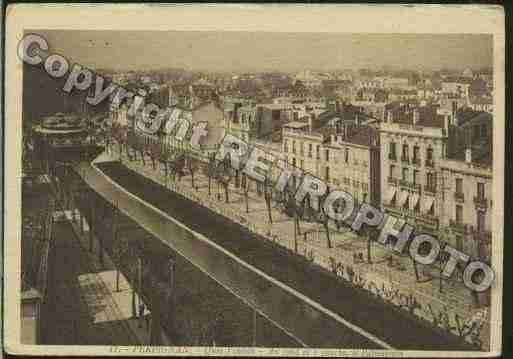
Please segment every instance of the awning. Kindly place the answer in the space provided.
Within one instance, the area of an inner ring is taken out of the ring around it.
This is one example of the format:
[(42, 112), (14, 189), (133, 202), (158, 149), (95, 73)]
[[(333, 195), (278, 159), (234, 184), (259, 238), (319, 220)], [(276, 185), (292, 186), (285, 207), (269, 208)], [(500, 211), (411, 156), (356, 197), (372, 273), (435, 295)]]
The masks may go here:
[(404, 206), (404, 205), (408, 199), (409, 193), (410, 192), (404, 191), (400, 191), (398, 197), (398, 201), (397, 206), (400, 207)]
[(428, 213), (431, 209), (433, 205), (434, 199), (434, 197), (427, 196), (423, 198), (421, 202), (421, 209), (422, 213)]
[(409, 208), (412, 210), (414, 210), (417, 205), (417, 204), (419, 200), (419, 195), (414, 193), (415, 194), (411, 194), (409, 198)]
[(384, 201), (385, 205), (389, 205), (392, 201), (394, 197), (396, 192), (396, 188), (392, 187), (390, 187), (386, 193), (386, 195)]

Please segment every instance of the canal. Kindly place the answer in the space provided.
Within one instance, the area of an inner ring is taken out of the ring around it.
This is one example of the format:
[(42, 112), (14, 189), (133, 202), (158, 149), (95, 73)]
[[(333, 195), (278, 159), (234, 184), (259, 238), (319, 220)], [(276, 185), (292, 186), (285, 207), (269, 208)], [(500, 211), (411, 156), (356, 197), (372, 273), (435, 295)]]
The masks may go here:
[[(460, 338), (446, 333), (383, 301), (338, 279), (330, 273), (307, 263), (301, 258), (271, 242), (258, 237), (244, 228), (134, 172), (116, 162), (97, 163), (101, 172), (88, 165), (81, 169), (90, 171), (83, 177), (103, 199), (121, 208), (126, 217), (153, 235), (146, 233), (138, 240), (153, 244), (147, 246), (152, 258), (171, 255), (177, 262), (174, 328), (193, 327), (197, 324), (183, 324), (195, 316), (209, 319), (198, 319), (199, 327), (212, 324), (217, 332), (227, 337), (215, 339), (222, 345), (248, 346), (254, 344), (265, 346), (302, 346), (348, 348), (389, 348), (412, 349), (447, 350), (461, 350), (470, 349)], [(163, 261), (152, 260), (155, 268), (166, 268)], [(165, 222), (165, 216), (170, 216), (183, 226)], [(130, 198), (122, 199), (121, 188), (131, 193)], [(160, 219), (155, 219), (155, 209), (160, 214)], [(208, 241), (198, 240), (197, 236), (207, 238)], [(145, 206), (134, 197), (145, 200)], [(131, 230), (129, 236), (133, 237), (135, 231)], [(255, 332), (262, 336), (255, 339)], [(121, 200), (127, 203), (113, 203)]]

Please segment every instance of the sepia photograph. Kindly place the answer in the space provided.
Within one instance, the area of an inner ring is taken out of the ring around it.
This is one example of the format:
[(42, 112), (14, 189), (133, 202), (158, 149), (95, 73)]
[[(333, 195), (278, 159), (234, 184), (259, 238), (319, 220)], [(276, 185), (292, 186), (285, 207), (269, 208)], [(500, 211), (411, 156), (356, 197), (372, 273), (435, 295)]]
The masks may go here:
[(5, 237), (4, 335), (7, 353), (61, 355), (357, 356), (361, 357), (454, 356), (482, 357), (501, 353), (504, 174), (504, 17), (501, 7), (237, 5), (192, 5), (147, 6), (133, 5), (19, 5), (8, 8), (6, 20)]

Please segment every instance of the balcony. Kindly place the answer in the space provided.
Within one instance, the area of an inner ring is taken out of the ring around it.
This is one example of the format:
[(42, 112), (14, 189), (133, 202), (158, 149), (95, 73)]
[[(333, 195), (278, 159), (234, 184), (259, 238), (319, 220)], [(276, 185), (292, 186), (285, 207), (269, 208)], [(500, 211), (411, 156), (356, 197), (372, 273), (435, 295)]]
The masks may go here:
[(387, 179), (388, 184), (394, 185), (397, 186), (398, 180), (396, 178), (392, 177), (389, 176)]
[(487, 199), (486, 197), (480, 196), (474, 196), (474, 203), (476, 207), (476, 208), (486, 210), (488, 206)]
[(434, 163), (433, 159), (426, 159), (425, 161), (425, 165), (426, 167), (430, 167), (432, 168), (434, 167)]
[(421, 188), (421, 186), (422, 185), (418, 184), (404, 180), (401, 179), (399, 182), (399, 185), (407, 189), (413, 190), (417, 192), (420, 192)]
[(401, 162), (405, 163), (409, 163), (409, 157), (403, 156), (401, 158)]
[(458, 233), (463, 234), (468, 234), (470, 233), (470, 229), (468, 225), (463, 223), (460, 221), (450, 220), (449, 224), (452, 230)]
[(421, 164), (421, 162), (419, 158), (415, 158), (416, 157), (412, 158), (412, 159), (411, 163), (416, 166), (420, 166)]
[(424, 192), (431, 195), (436, 195), (436, 186), (431, 185), (427, 185), (425, 186), (424, 187)]
[(455, 201), (461, 203), (465, 202), (464, 201), (464, 193), (456, 192), (454, 194)]
[(395, 153), (392, 152), (388, 154), (388, 159), (392, 161), (396, 161), (397, 159), (397, 158)]

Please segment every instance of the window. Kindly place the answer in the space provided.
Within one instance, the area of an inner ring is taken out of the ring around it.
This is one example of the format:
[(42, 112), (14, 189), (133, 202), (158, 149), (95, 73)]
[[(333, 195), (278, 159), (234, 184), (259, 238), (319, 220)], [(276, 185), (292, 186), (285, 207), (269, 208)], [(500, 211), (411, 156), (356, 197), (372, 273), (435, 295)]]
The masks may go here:
[(419, 172), (418, 170), (414, 170), (413, 172), (413, 176), (412, 181), (414, 185), (417, 184), (418, 180)]
[(402, 151), (402, 158), (404, 159), (408, 159), (408, 146), (407, 144), (403, 144)]
[(483, 199), (485, 198), (484, 183), (477, 183), (477, 196), (479, 199)]
[(429, 215), (434, 216), (434, 204), (432, 205), (431, 206), (428, 212)]
[(413, 161), (416, 162), (419, 160), (419, 146), (414, 146), (413, 149)]
[(287, 154), (288, 150), (288, 141), (286, 138), (284, 141), (284, 152), (286, 152)]
[(296, 142), (294, 139), (292, 142), (292, 153), (295, 154), (296, 154)]
[(311, 143), (310, 143), (308, 147), (309, 147), (308, 152), (308, 157), (311, 158), (312, 158), (312, 147), (313, 147)]
[(408, 168), (403, 168), (402, 171), (402, 179), (403, 181), (407, 181), (408, 177)]
[(390, 175), (389, 173), (390, 178), (394, 178), (395, 174), (395, 165), (390, 165)]
[(457, 224), (461, 224), (463, 220), (463, 207), (460, 205), (456, 205), (455, 218)]
[(463, 194), (463, 180), (461, 178), (457, 178), (456, 181), (456, 193), (461, 194)]
[(484, 231), (485, 229), (485, 215), (483, 211), (477, 211), (477, 231), (480, 232)]
[(330, 171), (329, 167), (326, 167), (325, 170), (325, 181), (328, 182), (330, 181)]
[(434, 173), (433, 172), (429, 172), (427, 175), (427, 187), (431, 190), (435, 190), (436, 186), (436, 178)]
[(304, 169), (304, 160), (300, 160), (300, 163), (301, 169)]
[(325, 151), (325, 160), (328, 161), (329, 161), (329, 151), (327, 148)]
[(427, 150), (426, 155), (427, 160), (432, 160), (433, 158), (433, 150), (430, 146)]
[(316, 145), (316, 159), (320, 159), (320, 145)]
[(390, 142), (389, 153), (389, 158), (391, 159), (395, 159), (396, 157), (396, 143), (394, 142)]
[(292, 164), (295, 168), (296, 166), (296, 158), (292, 158)]
[(348, 163), (349, 161), (349, 149), (346, 148), (345, 151), (345, 163)]
[(300, 150), (300, 155), (303, 156), (304, 156), (304, 144), (301, 140), (301, 142), (299, 142)]

